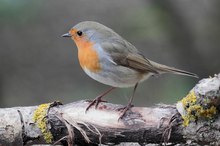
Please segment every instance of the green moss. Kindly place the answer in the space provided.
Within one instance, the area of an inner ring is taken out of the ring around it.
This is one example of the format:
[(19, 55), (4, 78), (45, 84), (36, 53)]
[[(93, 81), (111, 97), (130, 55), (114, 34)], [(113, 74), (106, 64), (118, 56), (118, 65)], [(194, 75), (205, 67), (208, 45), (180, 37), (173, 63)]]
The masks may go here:
[(183, 123), (184, 126), (188, 126), (188, 124), (192, 121), (197, 121), (199, 119), (204, 119), (208, 120), (213, 119), (217, 112), (217, 108), (213, 105), (211, 105), (211, 101), (204, 97), (200, 98), (196, 96), (194, 91), (192, 90), (187, 96), (183, 98), (180, 102), (182, 102), (184, 109), (186, 113), (186, 114), (182, 116), (183, 120), (184, 120)]
[(52, 134), (51, 133), (47, 128), (47, 119), (45, 117), (47, 116), (47, 112), (51, 104), (49, 103), (47, 104), (43, 104), (39, 105), (37, 109), (34, 111), (33, 120), (37, 125), (40, 129), (46, 142), (49, 143), (51, 143), (53, 138)]

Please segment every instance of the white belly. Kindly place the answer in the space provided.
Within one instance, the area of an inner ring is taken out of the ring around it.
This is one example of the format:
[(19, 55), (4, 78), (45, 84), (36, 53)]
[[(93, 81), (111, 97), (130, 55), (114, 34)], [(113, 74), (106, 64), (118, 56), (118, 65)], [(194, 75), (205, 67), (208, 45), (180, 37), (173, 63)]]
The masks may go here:
[(150, 74), (141, 74), (134, 70), (130, 69), (126, 67), (121, 66), (116, 68), (118, 69), (116, 70), (112, 70), (106, 69), (108, 70), (101, 71), (97, 73), (92, 72), (85, 68), (84, 69), (85, 73), (95, 80), (101, 83), (114, 87), (118, 87), (123, 88), (135, 86), (136, 83), (141, 82), (150, 77), (152, 75)]

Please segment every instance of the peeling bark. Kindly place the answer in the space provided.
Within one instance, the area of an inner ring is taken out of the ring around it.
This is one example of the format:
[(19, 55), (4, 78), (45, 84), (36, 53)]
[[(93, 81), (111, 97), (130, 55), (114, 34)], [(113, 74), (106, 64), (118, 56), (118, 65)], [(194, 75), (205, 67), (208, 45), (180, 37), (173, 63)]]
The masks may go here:
[[(49, 105), (51, 106), (47, 110), (46, 121), (47, 129), (53, 136), (52, 143), (61, 143), (65, 145), (79, 144), (84, 145), (89, 144), (90, 145), (94, 144), (95, 145), (99, 144), (114, 145), (126, 142), (138, 143), (142, 145), (150, 143), (160, 144), (169, 142), (174, 144), (181, 143), (195, 143), (203, 145), (206, 144), (220, 145), (220, 121), (218, 112), (212, 119), (199, 119), (195, 121), (190, 121), (189, 125), (185, 127), (183, 126), (183, 122), (181, 114), (184, 113), (184, 106), (181, 111), (174, 106), (168, 105), (159, 105), (152, 107), (132, 107), (125, 115), (122, 119), (118, 121), (120, 113), (117, 109), (123, 106), (109, 103), (101, 103), (96, 110), (93, 106), (88, 112), (84, 112), (89, 103), (84, 100), (62, 105), (55, 103)], [(28, 107), (0, 108), (0, 145), (4, 146), (7, 145), (16, 145), (45, 144), (45, 137), (42, 133), (42, 129), (33, 119), (35, 111), (38, 110), (39, 106), (32, 106)], [(211, 97), (215, 97), (211, 99), (218, 102), (213, 102), (219, 110), (219, 98), (220, 75), (210, 78), (215, 81), (211, 82), (213, 86), (204, 86), (211, 81), (208, 79), (203, 80), (193, 88), (197, 96), (200, 95), (196, 93), (204, 93), (204, 96), (209, 95), (209, 96), (203, 98)]]

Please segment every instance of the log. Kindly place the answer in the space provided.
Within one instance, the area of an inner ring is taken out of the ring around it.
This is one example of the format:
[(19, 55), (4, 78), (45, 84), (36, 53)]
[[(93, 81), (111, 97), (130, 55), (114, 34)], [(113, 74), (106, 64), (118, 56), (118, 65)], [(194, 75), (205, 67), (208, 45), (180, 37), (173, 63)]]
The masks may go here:
[(220, 145), (220, 121), (219, 116), (220, 92), (220, 74), (211, 78), (203, 79), (191, 90), (189, 94), (175, 105), (162, 105), (162, 104), (151, 107), (133, 107), (128, 111), (122, 119), (118, 120), (121, 113), (118, 109), (124, 106), (108, 103), (100, 103), (97, 109), (93, 107), (88, 110), (90, 111), (85, 112), (89, 102), (85, 100), (78, 101), (64, 105), (59, 102), (55, 102), (36, 106), (24, 107), (2, 108), (0, 110), (0, 146), (11, 145), (13, 146), (38, 144), (87, 145), (96, 145), (100, 144), (105, 145), (115, 145), (126, 142), (128, 143), (136, 143), (143, 145), (151, 143), (158, 144), (181, 144)]

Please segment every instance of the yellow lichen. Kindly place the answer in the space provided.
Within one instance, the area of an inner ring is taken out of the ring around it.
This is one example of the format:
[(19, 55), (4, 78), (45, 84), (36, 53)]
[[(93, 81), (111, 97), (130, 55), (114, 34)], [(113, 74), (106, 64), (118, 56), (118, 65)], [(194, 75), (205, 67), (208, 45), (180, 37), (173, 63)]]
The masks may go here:
[(204, 97), (203, 98), (205, 99), (202, 99), (198, 100), (199, 97), (196, 97), (195, 92), (192, 90), (187, 96), (180, 101), (182, 103), (186, 114), (184, 115), (182, 115), (183, 121), (183, 125), (187, 127), (190, 122), (191, 121), (195, 121), (199, 119), (211, 119), (216, 115), (217, 111), (216, 107), (213, 105), (211, 105), (210, 101)]
[(185, 126), (185, 127), (189, 125), (189, 121), (190, 121), (188, 116), (182, 116), (183, 120), (183, 126)]
[(190, 106), (190, 105), (195, 103), (197, 98), (196, 97), (194, 91), (191, 91), (186, 97), (181, 100), (182, 104), (183, 102), (184, 107), (189, 106)]
[(206, 117), (210, 119), (212, 119), (214, 115), (216, 115), (217, 110), (215, 106), (211, 106), (211, 108), (204, 110), (205, 109), (201, 109), (200, 116), (202, 117)]
[(50, 103), (46, 104), (43, 104), (39, 105), (37, 109), (34, 111), (33, 120), (37, 125), (40, 129), (43, 135), (45, 140), (47, 143), (51, 143), (53, 138), (53, 137), (51, 133), (47, 128), (47, 120), (46, 118), (48, 110), (50, 106)]

